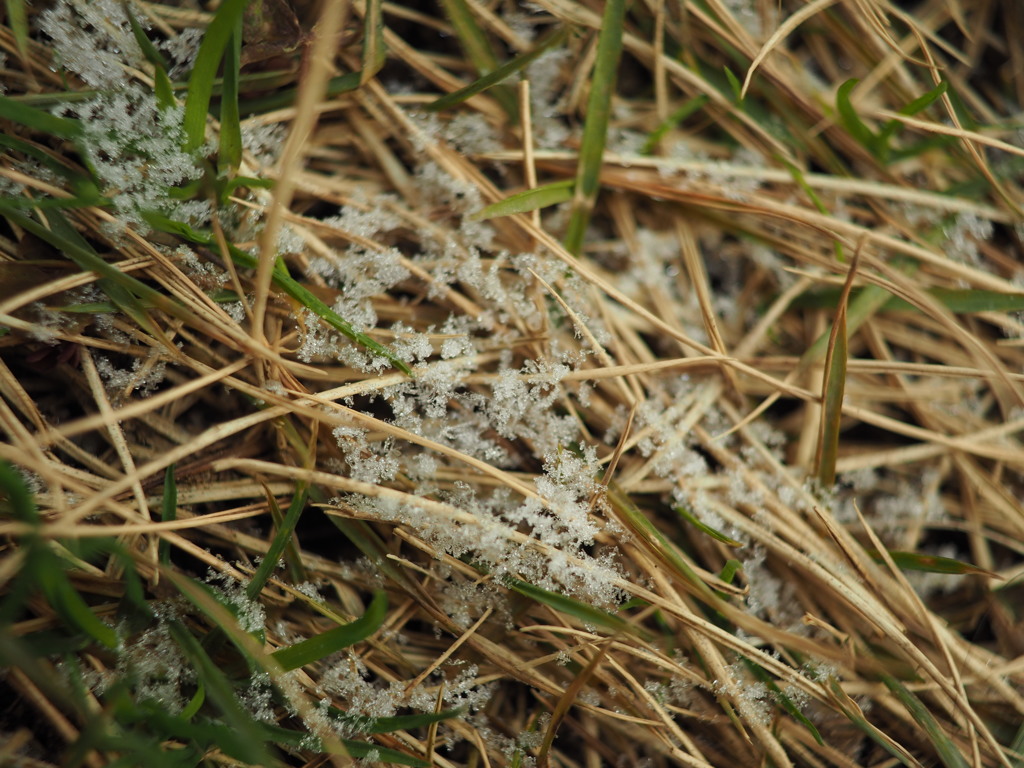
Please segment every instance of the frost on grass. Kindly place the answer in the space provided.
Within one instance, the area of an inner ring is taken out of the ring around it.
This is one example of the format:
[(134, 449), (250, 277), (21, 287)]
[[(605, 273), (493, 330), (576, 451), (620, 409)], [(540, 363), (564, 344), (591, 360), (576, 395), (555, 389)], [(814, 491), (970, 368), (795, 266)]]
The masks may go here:
[(160, 108), (153, 93), (136, 84), (131, 84), (99, 95), (85, 102), (63, 104), (54, 110), (56, 115), (80, 119), (83, 130), (79, 142), (93, 171), (102, 184), (101, 192), (110, 199), (119, 222), (143, 232), (150, 230), (142, 215), (145, 211), (157, 211), (171, 218), (197, 226), (205, 225), (211, 212), (210, 202), (203, 200), (176, 200), (168, 194), (171, 189), (200, 178), (203, 173), (197, 155), (183, 150), (182, 107)]
[[(40, 15), (39, 27), (52, 41), (56, 68), (71, 70), (92, 88), (116, 88), (124, 83), (126, 67), (145, 68), (145, 60), (134, 38), (125, 4), (119, 0), (92, 0), (88, 2), (72, 2), (68, 0), (60, 0)], [(136, 19), (144, 23), (145, 16), (136, 12)]]

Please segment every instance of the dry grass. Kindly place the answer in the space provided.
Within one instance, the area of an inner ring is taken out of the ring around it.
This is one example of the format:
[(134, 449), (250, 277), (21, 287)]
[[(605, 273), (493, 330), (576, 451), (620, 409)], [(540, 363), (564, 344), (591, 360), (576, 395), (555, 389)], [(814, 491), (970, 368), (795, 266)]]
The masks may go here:
[[(468, 12), (501, 62), (561, 24), (572, 32), (515, 90), (501, 85), (433, 117), (424, 106), (478, 77), (442, 7), (383, 4), (385, 66), (351, 91), (324, 98), (328, 78), (360, 70), (364, 4), (336, 5), (318, 29), (342, 28), (339, 54), (312, 31), (318, 13), (296, 2), (300, 43), (248, 31), (242, 73), (284, 70), (281, 87), (298, 87), (297, 107), (266, 109), (242, 124), (293, 127), (277, 166), (246, 154), (240, 173), (277, 180), (273, 190), (240, 189), (212, 215), (216, 241), (184, 259), (175, 235), (110, 234), (111, 206), (73, 207), (65, 215), (103, 258), (185, 308), (69, 314), (97, 279), (12, 220), (1, 232), (0, 456), (30, 477), (42, 518), (37, 529), (5, 512), (0, 579), (10, 605), (29, 536), (54, 543), (74, 587), (101, 620), (117, 623), (126, 562), (110, 555), (73, 556), (71, 542), (113, 536), (129, 555), (153, 605), (165, 605), (209, 570), (248, 584), (297, 492), (310, 495), (279, 570), (257, 595), (267, 617), (258, 641), (218, 604), (176, 609), (197, 638), (217, 626), (240, 646), (210, 641), (208, 653), (229, 672), (240, 654), (265, 666), (270, 718), (290, 729), (320, 728), (324, 753), (289, 745), (277, 755), (288, 766), (349, 762), (317, 714), (318, 701), (371, 716), (462, 704), (468, 708), (440, 725), (373, 735), (373, 742), (441, 766), (973, 766), (1021, 766), (1024, 712), (1021, 578), (1024, 556), (1020, 227), (1021, 11), (1003, 2), (811, 3), (636, 2), (629, 7), (596, 208), (578, 255), (560, 245), (574, 203), (479, 223), (471, 214), (529, 187), (574, 178), (603, 3), (543, 0), (532, 6), (470, 0), (445, 7)], [(128, 668), (123, 651), (89, 643), (8, 671), (2, 682), (0, 763), (114, 765), (118, 748), (94, 741), (97, 712), (116, 718), (101, 685)], [(336, 337), (271, 282), (281, 242), (290, 273), (324, 301), (360, 313), (353, 323), (407, 361), (415, 374), (367, 369), (358, 345)], [(374, 589), (386, 590), (390, 605), (379, 632), (341, 652), (286, 674), (268, 653), (362, 615)], [(4, 26), (6, 95), (37, 97), (85, 87), (51, 68), (44, 36), (34, 34), (22, 53)], [(15, 664), (15, 639), (52, 629), (74, 637), (61, 612), (37, 593), (3, 614), (5, 664)], [(840, 306), (849, 336), (841, 412), (821, 408), (826, 341)], [(67, 198), (57, 179), (33, 175), (11, 147), (0, 170), (21, 196)], [(869, 146), (835, 106), (838, 86), (856, 76), (850, 107), (876, 135), (890, 119), (904, 125), (887, 147)], [(175, 37), (207, 14), (141, 2), (156, 37)], [(839, 426), (836, 486), (824, 490), (808, 479), (822, 475), (822, 424)], [(4, 129), (72, 165), (81, 162), (69, 143), (7, 122)], [(693, 98), (706, 102), (638, 153), (650, 134)], [(898, 111), (942, 82), (950, 91), (912, 117)], [(226, 242), (261, 253), (259, 270), (234, 266)], [(177, 511), (161, 522), (168, 467), (174, 467)], [(233, 315), (211, 297), (224, 288), (248, 297)], [(58, 694), (65, 679), (93, 682), (67, 701)], [(728, 66), (746, 92), (740, 100), (722, 70)], [(314, 583), (326, 603), (295, 589)], [(207, 765), (233, 762), (214, 749)]]

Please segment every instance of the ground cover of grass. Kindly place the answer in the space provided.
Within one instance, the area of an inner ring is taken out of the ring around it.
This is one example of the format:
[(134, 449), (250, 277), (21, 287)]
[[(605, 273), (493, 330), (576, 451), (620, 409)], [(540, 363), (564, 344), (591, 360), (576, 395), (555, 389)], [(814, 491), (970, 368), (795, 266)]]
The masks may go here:
[(441, 0), (425, 3), (230, 0), (165, 4), (110, 0), (6, 0), (0, 47), (0, 764), (27, 766), (411, 765), (418, 766), (1024, 766), (1024, 449), (1022, 194), (1023, 13), (1015, 2), (679, 0)]

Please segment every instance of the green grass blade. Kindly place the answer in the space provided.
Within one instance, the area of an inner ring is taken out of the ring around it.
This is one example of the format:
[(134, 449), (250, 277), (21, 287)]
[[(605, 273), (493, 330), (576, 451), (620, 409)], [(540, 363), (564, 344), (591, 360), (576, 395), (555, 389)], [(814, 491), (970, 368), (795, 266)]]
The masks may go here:
[(384, 38), (384, 26), (382, 0), (365, 0), (364, 37), (361, 62), (360, 85), (366, 84), (383, 66), (387, 57), (387, 51)]
[(28, 55), (29, 33), (29, 27), (26, 10), (27, 0), (6, 0), (5, 4), (6, 8), (7, 23), (13, 35), (18, 52), (22, 59), (27, 59)]
[(78, 137), (82, 131), (81, 123), (77, 120), (55, 116), (47, 112), (28, 105), (12, 98), (0, 95), (0, 119), (8, 120), (25, 126), (49, 135), (68, 140), (72, 140)]
[(124, 6), (135, 39), (145, 58), (154, 67), (154, 91), (159, 105), (163, 108), (173, 107), (176, 103), (173, 86), (169, 78), (167, 62), (156, 47), (148, 37), (132, 11), (130, 2), (125, 1)]
[[(900, 114), (912, 116), (926, 109), (943, 96), (948, 89), (948, 83), (944, 81), (938, 85), (899, 110)], [(888, 155), (890, 140), (903, 129), (903, 122), (893, 119), (888, 121), (882, 126), (877, 139), (879, 146), (884, 147)], [(918, 153), (927, 149), (926, 145), (920, 149)], [(903, 150), (902, 154), (905, 158), (907, 150)]]
[(220, 104), (220, 130), (219, 137), (218, 170), (220, 174), (225, 175), (232, 173), (239, 167), (242, 157), (242, 143), (239, 108), (239, 83), (241, 60), (242, 21), (240, 17), (236, 22), (224, 51), (223, 78), (223, 92)]
[(743, 100), (743, 90), (742, 83), (729, 66), (723, 66), (723, 71), (727, 82), (731, 90), (732, 101), (739, 106)]
[[(441, 4), (452, 25), (464, 51), (479, 75), (486, 76), (499, 68), (497, 59), (484, 31), (479, 25), (469, 5), (463, 0), (441, 0)], [(505, 87), (496, 91), (493, 95), (514, 124), (519, 119), (518, 104), (512, 91)]]
[(848, 354), (847, 309), (859, 259), (858, 253), (851, 263), (832, 327), (825, 358), (825, 372), (822, 387), (822, 400), (816, 465), (817, 469), (816, 476), (823, 490), (830, 488), (834, 485), (847, 370)]
[[(252, 97), (240, 101), (240, 112), (247, 115), (252, 114), (260, 114), (293, 105), (297, 98), (298, 88), (278, 88), (265, 95)], [(354, 72), (335, 77), (328, 81), (326, 96), (330, 97), (356, 90), (360, 85), (360, 72)]]
[(911, 116), (915, 115), (928, 108), (942, 97), (948, 90), (949, 83), (945, 81), (941, 81), (938, 85), (899, 110), (900, 114)]
[[(905, 570), (949, 574), (955, 575), (970, 574), (984, 575), (996, 578), (1000, 578), (997, 574), (974, 565), (951, 558), (905, 551), (897, 551), (891, 550), (887, 553), (898, 568)], [(873, 549), (867, 549), (867, 553), (877, 562), (884, 563), (885, 559), (881, 553)]]
[(480, 220), (525, 213), (558, 204), (572, 199), (576, 180), (570, 179), (548, 184), (519, 192), (486, 207), (471, 217), (476, 220)]
[(129, 290), (135, 297), (149, 300), (153, 306), (173, 316), (187, 321), (191, 319), (190, 313), (168, 297), (141, 281), (124, 273), (102, 259), (92, 248), (57, 211), (51, 211), (48, 217), (53, 229), (48, 228), (37, 221), (6, 205), (6, 201), (0, 198), (0, 214), (59, 250), (84, 271), (91, 271), (108, 280)]
[(377, 591), (363, 616), (348, 624), (340, 626), (288, 647), (275, 651), (271, 655), (286, 671), (299, 668), (322, 659), (338, 651), (348, 647), (374, 634), (380, 627), (385, 619), (388, 605), (386, 593), (382, 591)]
[(118, 644), (115, 630), (99, 619), (72, 584), (67, 576), (61, 561), (48, 550), (40, 550), (37, 557), (33, 559), (33, 569), (35, 580), (49, 603), (67, 627), (71, 627), (85, 634), (93, 640), (109, 649), (115, 649)]
[[(337, 313), (280, 268), (275, 267), (272, 279), (276, 286), (351, 340), (387, 360), (405, 374), (412, 375), (411, 369), (390, 350), (367, 335), (356, 330)], [(178, 235), (193, 243), (200, 244), (219, 250), (217, 242), (212, 233), (196, 230), (185, 224), (174, 220), (155, 212), (143, 212), (146, 222), (155, 230)], [(233, 262), (244, 268), (256, 269), (258, 258), (228, 243), (228, 249)]]
[(296, 491), (288, 510), (271, 543), (266, 554), (246, 588), (247, 596), (253, 600), (262, 590), (267, 581), (275, 569), (285, 549), (293, 534), (300, 517), (305, 508), (307, 499), (307, 491), (304, 484), (300, 484)]
[(21, 474), (9, 463), (5, 461), (0, 461), (0, 511), (6, 516), (10, 516), (22, 522), (37, 526), (41, 521), (36, 504)]
[(249, 0), (224, 0), (207, 28), (197, 54), (189, 81), (183, 120), (183, 127), (186, 138), (185, 149), (192, 151), (199, 149), (204, 142), (207, 116), (215, 77), (229, 41), (244, 13)]
[(240, 759), (252, 764), (268, 766), (279, 764), (267, 748), (259, 724), (241, 705), (235, 695), (233, 686), (205, 651), (199, 641), (176, 619), (168, 623), (170, 633), (190, 664), (208, 697), (220, 712), (226, 725), (230, 726), (238, 736), (236, 759)]
[(503, 81), (514, 74), (524, 69), (544, 53), (564, 42), (568, 34), (567, 28), (561, 27), (552, 32), (529, 51), (513, 58), (465, 87), (437, 99), (426, 106), (428, 111), (437, 111), (455, 106)]
[[(171, 464), (165, 471), (165, 479), (161, 504), (161, 520), (165, 522), (176, 520), (177, 512), (177, 490), (175, 474), (175, 465)], [(170, 543), (161, 538), (158, 549), (160, 562), (165, 565), (170, 565)]]
[(702, 532), (723, 543), (731, 547), (742, 547), (742, 543), (731, 538), (701, 521), (694, 515), (682, 506), (679, 506), (674, 509), (684, 520), (692, 525)]
[(665, 135), (670, 130), (704, 107), (711, 98), (705, 94), (701, 94), (687, 100), (650, 134), (640, 150), (640, 154), (647, 155), (651, 154)]
[(816, 727), (800, 710), (788, 695), (779, 688), (774, 678), (762, 667), (746, 657), (742, 657), (744, 664), (759, 680), (765, 684), (776, 698), (781, 706), (795, 719), (808, 730), (819, 745), (824, 746), (824, 740)]
[(877, 157), (878, 141), (873, 131), (863, 122), (851, 103), (850, 94), (860, 81), (856, 79), (849, 79), (839, 87), (836, 97), (837, 111), (842, 124), (850, 135), (859, 143)]
[(876, 727), (865, 718), (857, 705), (842, 688), (838, 680), (833, 678), (829, 682), (834, 705), (847, 717), (849, 721), (899, 762), (908, 768), (920, 768), (920, 763), (901, 746)]
[(566, 615), (574, 617), (585, 624), (602, 627), (611, 631), (637, 635), (641, 632), (625, 619), (564, 595), (544, 589), (518, 579), (507, 577), (502, 581), (509, 589)]
[(676, 548), (636, 506), (632, 502), (627, 495), (613, 485), (609, 487), (608, 498), (626, 526), (647, 543), (651, 550), (675, 571), (680, 578), (692, 586), (696, 593), (713, 606), (720, 600), (679, 553)]
[(573, 209), (565, 238), (565, 248), (576, 256), (581, 252), (586, 231), (597, 195), (617, 72), (623, 46), (624, 24), (626, 0), (607, 0), (598, 39), (597, 50), (580, 149)]
[(969, 768), (969, 763), (963, 754), (946, 734), (928, 709), (915, 694), (910, 691), (891, 675), (883, 673), (882, 680), (887, 686), (903, 704), (911, 715), (924, 730), (946, 768)]
[(372, 563), (374, 568), (390, 580), (399, 585), (410, 588), (409, 581), (404, 569), (397, 567), (391, 559), (387, 557), (387, 552), (380, 538), (369, 524), (362, 520), (349, 519), (333, 514), (326, 515), (331, 523)]
[(726, 563), (719, 575), (720, 580), (726, 584), (732, 584), (737, 573), (741, 572), (743, 567), (741, 562), (735, 559), (729, 559)]

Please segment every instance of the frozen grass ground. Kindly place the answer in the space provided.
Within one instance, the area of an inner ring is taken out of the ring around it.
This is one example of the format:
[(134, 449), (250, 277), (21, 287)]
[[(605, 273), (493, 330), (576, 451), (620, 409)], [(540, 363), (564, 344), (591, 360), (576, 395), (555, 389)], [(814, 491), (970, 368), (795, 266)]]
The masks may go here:
[(1006, 766), (1024, 766), (1024, 449), (1022, 195), (1023, 12), (1016, 2), (652, 0), (444, 0), (429, 4), (261, 0), (170, 5), (112, 0), (6, 0), (0, 99), (0, 431), (0, 764), (42, 767), (397, 764), (447, 766)]

